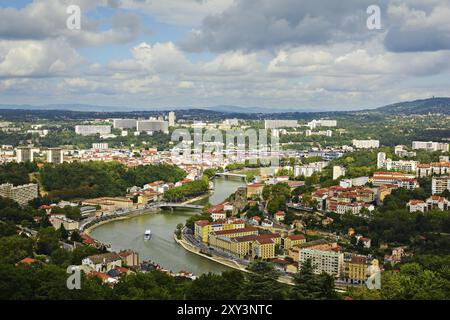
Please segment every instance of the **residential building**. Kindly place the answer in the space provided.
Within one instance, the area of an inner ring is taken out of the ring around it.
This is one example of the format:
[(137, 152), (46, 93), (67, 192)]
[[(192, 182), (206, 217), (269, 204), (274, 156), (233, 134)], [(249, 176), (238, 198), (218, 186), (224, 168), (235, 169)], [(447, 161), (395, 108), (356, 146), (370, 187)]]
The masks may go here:
[(75, 127), (75, 133), (84, 136), (94, 135), (98, 134), (103, 135), (110, 134), (111, 132), (111, 126), (109, 125), (78, 125), (76, 126)]
[(113, 127), (117, 129), (131, 129), (136, 128), (137, 124), (137, 120), (135, 119), (114, 119), (113, 122)]
[(444, 211), (450, 210), (450, 201), (444, 197), (433, 195), (424, 201), (420, 200), (413, 199), (408, 202), (407, 207), (408, 207), (410, 212), (426, 212), (430, 210), (437, 209)]
[(54, 228), (57, 230), (61, 228), (61, 225), (65, 226), (64, 227), (67, 231), (71, 231), (78, 230), (79, 228), (79, 222), (68, 218), (63, 216), (53, 215), (51, 216), (50, 216), (49, 220)]
[(335, 180), (341, 177), (346, 175), (346, 171), (345, 167), (341, 166), (333, 166), (333, 180)]
[(330, 250), (305, 249), (300, 251), (299, 265), (301, 265), (308, 260), (310, 260), (314, 269), (314, 273), (319, 274), (323, 272), (327, 273), (335, 277), (340, 277), (341, 275), (343, 264), (343, 255), (342, 253)]
[(92, 145), (92, 149), (97, 150), (107, 150), (109, 147), (108, 143), (93, 143)]
[(387, 184), (391, 185), (393, 184), (398, 186), (398, 187), (410, 189), (418, 188), (419, 186), (417, 181), (415, 178), (415, 174), (402, 173), (398, 172), (375, 172), (373, 176), (369, 181), (372, 182), (374, 186), (379, 186)]
[(34, 159), (33, 154), (33, 148), (23, 146), (25, 147), (17, 147), (16, 150), (16, 162), (20, 163), (23, 162), (33, 162)]
[(141, 120), (137, 121), (137, 129), (135, 129), (139, 132), (151, 132), (151, 133), (155, 132), (159, 132), (168, 133), (169, 131), (169, 123), (166, 121), (154, 119), (156, 120), (150, 120)]
[(291, 234), (284, 238), (284, 249), (287, 250), (288, 250), (294, 246), (301, 244), (306, 243), (306, 239), (304, 235), (302, 234)]
[(422, 149), (423, 150), (432, 151), (430, 152), (437, 151), (448, 152), (449, 150), (449, 143), (444, 143), (428, 141), (429, 142), (419, 141), (413, 141), (412, 144), (412, 149), (418, 150)]
[(298, 166), (299, 165), (294, 166), (294, 176), (300, 176), (309, 177), (313, 175), (313, 174), (317, 172), (321, 172), (323, 168), (324, 168), (328, 165), (328, 161), (320, 161), (318, 162), (314, 162), (306, 165)]
[(15, 201), (21, 205), (27, 205), (29, 201), (34, 199), (38, 197), (38, 184), (30, 184), (15, 186), (9, 183), (4, 184), (0, 185), (0, 196), (5, 198), (9, 198)]
[(286, 213), (282, 211), (279, 211), (275, 213), (274, 216), (275, 221), (280, 222), (284, 221)]
[(120, 255), (114, 252), (106, 253), (95, 255), (90, 256), (82, 260), (82, 264), (91, 268), (95, 271), (100, 272), (107, 272), (114, 268), (122, 266), (122, 259)]
[(269, 238), (263, 238), (259, 237), (253, 242), (252, 247), (252, 254), (253, 258), (257, 258), (265, 260), (275, 258), (275, 244), (273, 240)]
[(432, 180), (432, 193), (433, 195), (442, 193), (446, 190), (449, 190), (450, 192), (450, 176), (444, 176), (440, 177), (433, 177)]
[(418, 164), (416, 169), (416, 173), (417, 177), (425, 177), (435, 175), (445, 175), (450, 174), (450, 162), (446, 161), (441, 161), (443, 162), (439, 162), (424, 164)]
[(194, 223), (194, 236), (199, 240), (208, 244), (209, 236), (212, 232), (226, 230), (237, 229), (241, 229), (245, 228), (245, 222), (239, 219), (230, 219), (232, 218), (226, 220), (218, 221), (211, 222), (207, 220), (199, 220)]
[(64, 162), (64, 153), (62, 149), (60, 148), (50, 148), (48, 149), (47, 150), (47, 162), (49, 163), (60, 164)]
[(396, 156), (403, 157), (414, 157), (416, 156), (416, 152), (406, 150), (406, 146), (402, 145), (396, 145), (394, 149), (394, 153)]
[(411, 172), (415, 172), (417, 167), (418, 163), (417, 161), (409, 160), (402, 160), (394, 161), (390, 158), (386, 158), (386, 154), (383, 152), (379, 152), (377, 156), (377, 168), (380, 168), (388, 170), (402, 171)]
[(171, 111), (170, 113), (169, 111), (168, 118), (168, 123), (169, 127), (174, 127), (175, 125), (176, 117), (175, 112)]
[(123, 264), (129, 267), (138, 267), (140, 263), (139, 260), (139, 253), (136, 252), (132, 250), (123, 250), (118, 253), (118, 254), (121, 258), (123, 262)]
[(358, 149), (364, 149), (379, 148), (380, 145), (379, 140), (360, 140), (354, 139), (352, 142), (353, 146)]

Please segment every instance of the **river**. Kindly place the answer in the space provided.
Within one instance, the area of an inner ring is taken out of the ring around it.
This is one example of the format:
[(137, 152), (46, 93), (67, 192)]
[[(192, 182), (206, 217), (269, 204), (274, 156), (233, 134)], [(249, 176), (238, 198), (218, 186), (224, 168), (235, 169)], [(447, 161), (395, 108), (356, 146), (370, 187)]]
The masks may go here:
[[(124, 249), (132, 249), (139, 253), (141, 261), (146, 260), (150, 260), (159, 264), (164, 268), (172, 271), (177, 272), (182, 270), (192, 272), (198, 275), (209, 272), (218, 273), (229, 269), (227, 267), (210, 260), (189, 252), (184, 249), (173, 240), (173, 233), (178, 223), (184, 223), (191, 216), (198, 213), (198, 210), (178, 210), (170, 211), (164, 210), (159, 213), (151, 213), (134, 217), (124, 220), (113, 221), (102, 225), (96, 228), (91, 231), (91, 236), (96, 239), (102, 242), (111, 244), (111, 250), (118, 251)], [(228, 180), (222, 177), (214, 180), (215, 190), (208, 198), (200, 202), (208, 202), (215, 204), (222, 202), (239, 187), (244, 185), (244, 181)], [(150, 228), (152, 231), (152, 238), (148, 241), (143, 241), (143, 235), (144, 231)]]

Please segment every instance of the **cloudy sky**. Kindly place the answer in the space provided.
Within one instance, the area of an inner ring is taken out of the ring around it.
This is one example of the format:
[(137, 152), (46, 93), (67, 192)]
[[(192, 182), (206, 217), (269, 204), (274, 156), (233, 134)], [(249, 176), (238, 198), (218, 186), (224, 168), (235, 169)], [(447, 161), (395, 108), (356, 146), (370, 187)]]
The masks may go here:
[[(200, 107), (222, 105), (291, 109), (339, 110), (381, 106), (388, 103), (434, 96), (450, 96), (450, 0), (236, 0), (0, 0), (0, 104), (39, 104), (74, 103), (154, 108)], [(378, 5), (381, 10), (381, 30), (368, 30), (366, 22), (368, 5)], [(73, 3), (81, 8), (81, 30), (70, 30), (67, 26), (67, 7)]]

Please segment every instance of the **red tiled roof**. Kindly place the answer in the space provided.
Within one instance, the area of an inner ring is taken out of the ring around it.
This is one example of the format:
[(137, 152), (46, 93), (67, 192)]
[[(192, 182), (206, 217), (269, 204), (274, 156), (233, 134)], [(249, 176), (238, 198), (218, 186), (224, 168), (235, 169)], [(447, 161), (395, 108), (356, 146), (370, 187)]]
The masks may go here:
[(31, 264), (39, 262), (38, 260), (31, 258), (27, 257), (23, 259), (20, 261), (16, 263), (18, 264)]
[(286, 236), (291, 240), (300, 240), (305, 239), (305, 236), (302, 234), (293, 234)]
[(214, 232), (215, 235), (224, 235), (236, 233), (248, 232), (257, 231), (258, 229), (254, 227), (249, 227), (245, 228), (240, 228), (236, 229), (224, 230)]

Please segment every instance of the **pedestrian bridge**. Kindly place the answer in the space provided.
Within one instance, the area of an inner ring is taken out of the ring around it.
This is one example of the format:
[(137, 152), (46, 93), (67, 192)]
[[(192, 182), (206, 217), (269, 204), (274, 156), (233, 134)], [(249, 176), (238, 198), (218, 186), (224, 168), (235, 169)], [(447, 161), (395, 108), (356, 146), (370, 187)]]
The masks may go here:
[(240, 178), (244, 180), (246, 180), (247, 176), (244, 174), (239, 174), (227, 172), (220, 172), (216, 173), (216, 176), (228, 178), (226, 177), (233, 177)]

